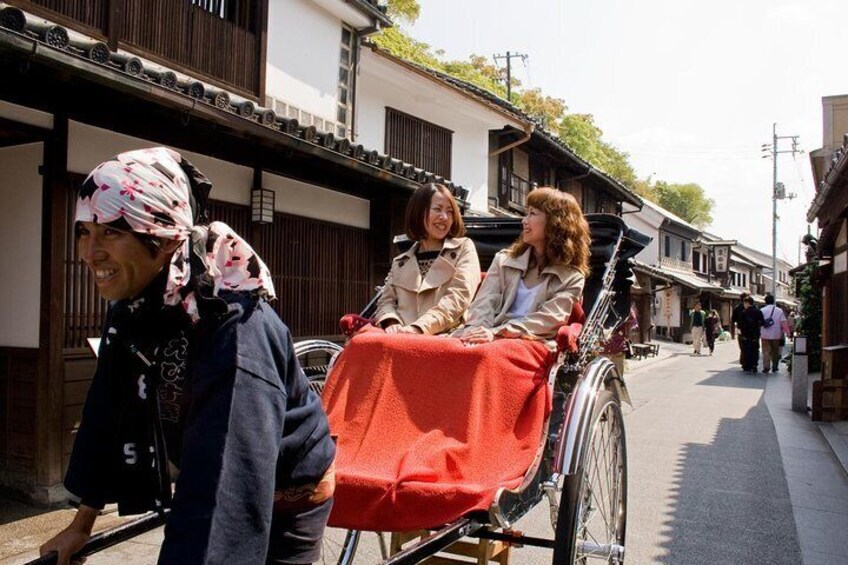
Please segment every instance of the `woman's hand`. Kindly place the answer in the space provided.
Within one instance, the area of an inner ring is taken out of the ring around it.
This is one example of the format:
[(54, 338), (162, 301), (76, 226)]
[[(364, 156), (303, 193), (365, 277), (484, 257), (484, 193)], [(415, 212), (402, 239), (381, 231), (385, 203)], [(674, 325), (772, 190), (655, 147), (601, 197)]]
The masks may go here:
[(490, 329), (482, 327), (473, 327), (467, 328), (457, 337), (466, 345), (473, 345), (492, 342), (495, 338), (495, 334)]
[(404, 326), (398, 323), (394, 323), (384, 328), (386, 333), (388, 334), (392, 334), (399, 333)]
[(502, 338), (514, 339), (521, 338), (524, 334), (520, 330), (512, 329), (508, 327), (502, 327), (497, 333), (497, 337)]

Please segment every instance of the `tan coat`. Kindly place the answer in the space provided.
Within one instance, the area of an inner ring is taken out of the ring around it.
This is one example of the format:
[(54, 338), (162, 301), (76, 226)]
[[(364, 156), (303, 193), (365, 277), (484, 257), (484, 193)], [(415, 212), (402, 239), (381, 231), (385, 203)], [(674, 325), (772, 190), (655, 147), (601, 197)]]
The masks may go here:
[(482, 274), (474, 242), (467, 238), (449, 238), (444, 241), (442, 252), (422, 279), (415, 255), (420, 243), (415, 243), (409, 250), (394, 259), (383, 293), (378, 301), (374, 320), (379, 324), (389, 320), (396, 320), (400, 323), (417, 327), (425, 334), (433, 335), (447, 331), (459, 324), (479, 285)]
[(520, 332), (525, 337), (533, 339), (550, 339), (554, 337), (559, 327), (565, 324), (571, 312), (574, 302), (581, 300), (585, 277), (574, 268), (558, 265), (550, 265), (542, 270), (539, 284), (544, 286), (536, 294), (528, 315), (520, 318), (510, 319), (508, 313), (517, 293), (519, 282), (526, 272), (529, 264), (532, 249), (528, 248), (520, 257), (511, 257), (505, 249), (496, 255), (481, 287), (466, 316), (467, 327), (476, 326), (492, 329), (496, 333), (503, 328)]

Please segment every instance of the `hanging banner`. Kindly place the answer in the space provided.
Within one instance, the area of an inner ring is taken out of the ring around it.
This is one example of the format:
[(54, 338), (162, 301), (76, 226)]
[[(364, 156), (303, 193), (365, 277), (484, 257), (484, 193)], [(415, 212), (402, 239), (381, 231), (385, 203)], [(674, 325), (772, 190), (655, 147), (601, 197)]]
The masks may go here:
[(727, 273), (729, 268), (730, 246), (721, 245), (713, 247), (715, 263), (715, 273)]

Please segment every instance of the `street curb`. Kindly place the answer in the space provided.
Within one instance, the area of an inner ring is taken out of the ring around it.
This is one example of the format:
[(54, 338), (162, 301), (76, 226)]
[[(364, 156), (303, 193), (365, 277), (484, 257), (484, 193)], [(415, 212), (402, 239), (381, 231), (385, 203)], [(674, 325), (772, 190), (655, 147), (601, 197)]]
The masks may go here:
[(839, 433), (835, 426), (829, 422), (814, 422), (821, 432), (824, 438), (830, 447), (837, 459), (840, 463), (844, 472), (848, 475), (848, 440), (843, 435)]

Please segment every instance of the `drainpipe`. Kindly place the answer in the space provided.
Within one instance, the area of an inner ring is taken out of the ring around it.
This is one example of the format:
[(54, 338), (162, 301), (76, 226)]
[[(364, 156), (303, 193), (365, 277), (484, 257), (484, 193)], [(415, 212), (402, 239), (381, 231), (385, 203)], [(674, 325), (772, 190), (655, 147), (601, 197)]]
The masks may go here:
[(489, 157), (493, 157), (505, 152), (509, 150), (525, 143), (531, 138), (532, 134), (535, 130), (535, 124), (530, 123), (525, 126), (524, 133), (523, 137), (516, 141), (498, 149), (489, 154)]

